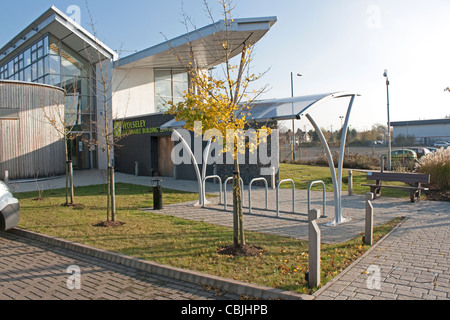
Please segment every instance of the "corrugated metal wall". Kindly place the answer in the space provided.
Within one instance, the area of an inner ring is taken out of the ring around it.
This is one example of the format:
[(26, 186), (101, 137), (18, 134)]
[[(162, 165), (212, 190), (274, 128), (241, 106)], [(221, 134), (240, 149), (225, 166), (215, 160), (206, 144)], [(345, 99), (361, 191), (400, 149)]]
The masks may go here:
[[(65, 170), (65, 164), (64, 143), (45, 115), (55, 113), (56, 109), (64, 108), (65, 99), (63, 90), (54, 87), (42, 85), (11, 81), (0, 81), (0, 109), (18, 109), (17, 116), (0, 116), (0, 179), (4, 179), (5, 170), (8, 170), (10, 180), (43, 177), (49, 177), (64, 174)], [(2, 114), (8, 114), (7, 110)]]

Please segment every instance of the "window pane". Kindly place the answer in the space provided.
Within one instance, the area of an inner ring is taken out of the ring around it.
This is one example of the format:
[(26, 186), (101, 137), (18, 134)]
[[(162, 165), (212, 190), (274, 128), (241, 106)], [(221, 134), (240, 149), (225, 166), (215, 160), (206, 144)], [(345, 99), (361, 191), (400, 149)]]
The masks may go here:
[(43, 54), (46, 55), (48, 54), (49, 45), (48, 42), (49, 40), (47, 35), (44, 39), (43, 50), (44, 50)]
[(38, 61), (37, 66), (37, 73), (38, 77), (42, 77), (44, 74), (44, 62), (42, 59)]
[(187, 83), (180, 83), (174, 82), (173, 87), (174, 87), (173, 92), (173, 96), (179, 98), (180, 98), (184, 96), (184, 92), (188, 90), (188, 86)]
[(57, 42), (55, 41), (57, 40), (51, 39), (51, 41), (49, 45), (49, 53), (52, 54), (59, 55), (59, 46)]
[(24, 52), (24, 62), (25, 66), (29, 66), (31, 63), (31, 50), (29, 49)]
[(31, 66), (32, 81), (38, 80), (36, 79), (38, 78), (37, 71), (37, 63), (33, 63)]
[(170, 81), (159, 81), (155, 83), (155, 88), (156, 94), (157, 96), (170, 97), (172, 96), (172, 92), (171, 83)]
[(50, 77), (49, 84), (55, 86), (61, 87), (61, 76), (59, 75), (50, 75)]
[(67, 48), (64, 46), (61, 51), (61, 55), (62, 59), (61, 63), (62, 65), (62, 74), (65, 76), (82, 76), (83, 70), (85, 67), (84, 63), (73, 54), (72, 54), (71, 50)]
[(31, 78), (31, 68), (30, 66), (26, 68), (25, 67), (24, 74), (24, 81), (30, 82), (32, 81)]
[(155, 82), (162, 81), (171, 81), (171, 71), (169, 70), (155, 70)]
[(48, 58), (48, 73), (53, 74), (61, 74), (61, 68), (60, 61), (60, 57), (55, 55), (49, 55)]

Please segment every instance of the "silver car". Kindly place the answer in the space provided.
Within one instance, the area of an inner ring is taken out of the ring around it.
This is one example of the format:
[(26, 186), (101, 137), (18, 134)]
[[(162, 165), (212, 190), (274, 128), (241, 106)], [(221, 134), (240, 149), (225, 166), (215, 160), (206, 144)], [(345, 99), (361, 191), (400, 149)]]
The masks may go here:
[(14, 228), (18, 225), (20, 213), (20, 208), (18, 199), (14, 198), (7, 185), (0, 180), (0, 231), (6, 231)]

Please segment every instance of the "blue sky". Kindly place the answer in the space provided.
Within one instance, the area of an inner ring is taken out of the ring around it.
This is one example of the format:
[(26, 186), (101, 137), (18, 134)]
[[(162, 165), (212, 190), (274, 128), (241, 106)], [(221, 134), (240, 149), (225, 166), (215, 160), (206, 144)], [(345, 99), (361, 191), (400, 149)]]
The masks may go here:
[[(361, 130), (378, 123), (386, 124), (387, 120), (385, 79), (383, 75), (384, 69), (388, 70), (390, 82), (390, 103), (391, 121), (395, 121), (442, 118), (450, 114), (450, 93), (443, 90), (450, 85), (450, 0), (413, 1), (399, 0), (319, 0), (315, 1), (299, 0), (235, 0), (234, 18), (275, 16), (279, 19), (271, 31), (257, 44), (253, 66), (256, 72), (270, 69), (257, 86), (269, 84), (271, 88), (262, 98), (283, 98), (291, 95), (290, 72), (300, 73), (304, 76), (294, 78), (294, 95), (322, 93), (346, 90), (359, 92), (362, 96), (356, 100), (350, 122), (351, 127)], [(180, 21), (182, 9), (182, 0), (147, 1), (139, 0), (117, 1), (88, 0), (98, 37), (112, 49), (130, 51), (141, 50), (164, 41), (162, 33), (169, 38), (185, 33), (185, 27)], [(1, 4), (0, 21), (0, 47), (7, 42), (53, 4), (65, 13), (70, 5), (78, 5), (81, 10), (81, 23), (88, 31), (92, 31), (85, 0), (38, 0), (3, 0)], [(346, 110), (346, 101), (327, 104), (313, 112), (313, 116), (322, 128), (337, 130), (341, 124), (340, 117)], [(205, 12), (202, 0), (184, 0), (184, 9), (195, 21), (197, 26), (201, 27), (211, 22)], [(215, 19), (222, 18), (216, 0), (209, 0)], [(312, 129), (306, 120), (296, 122), (301, 129)]]

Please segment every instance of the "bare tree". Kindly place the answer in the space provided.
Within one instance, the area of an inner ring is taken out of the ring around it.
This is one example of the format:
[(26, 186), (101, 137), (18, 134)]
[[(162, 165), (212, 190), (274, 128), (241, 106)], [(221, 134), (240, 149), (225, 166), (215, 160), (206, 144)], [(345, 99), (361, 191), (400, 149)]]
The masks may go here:
[[(75, 126), (78, 122), (79, 113), (77, 108), (74, 113), (74, 108), (66, 106), (67, 100), (66, 98), (65, 103), (59, 99), (55, 98), (50, 108), (46, 107), (41, 107), (45, 118), (55, 130), (57, 134), (64, 144), (65, 158), (66, 165), (65, 169), (66, 185), (66, 199), (65, 206), (74, 205), (74, 197), (73, 170), (73, 165), (71, 159), (69, 159), (69, 153), (68, 146), (69, 142), (81, 136), (81, 133), (74, 133)], [(71, 87), (76, 93), (76, 84)], [(68, 95), (66, 90), (65, 97)]]
[[(106, 225), (114, 225), (116, 221), (115, 185), (114, 162), (114, 147), (120, 147), (119, 143), (126, 135), (121, 132), (123, 118), (126, 112), (127, 105), (120, 120), (117, 115), (113, 115), (112, 101), (114, 94), (114, 88), (120, 86), (120, 83), (127, 77), (128, 73), (119, 78), (114, 71), (114, 62), (102, 56), (99, 50), (95, 50), (97, 56), (93, 56), (86, 50), (88, 56), (91, 63), (95, 60), (95, 76), (90, 87), (91, 92), (97, 101), (97, 108), (101, 117), (94, 121), (92, 121), (92, 125), (96, 128), (96, 139), (91, 138), (89, 142), (91, 148), (96, 148), (105, 153), (106, 157), (107, 176), (106, 180), (107, 194), (107, 214)], [(93, 18), (86, 0), (86, 5), (90, 20), (90, 24), (94, 38), (98, 39)]]

